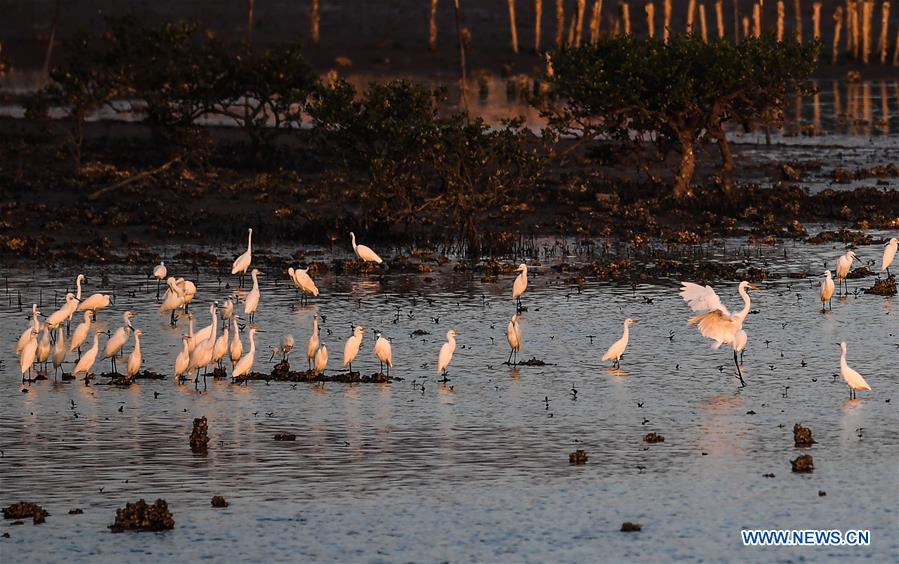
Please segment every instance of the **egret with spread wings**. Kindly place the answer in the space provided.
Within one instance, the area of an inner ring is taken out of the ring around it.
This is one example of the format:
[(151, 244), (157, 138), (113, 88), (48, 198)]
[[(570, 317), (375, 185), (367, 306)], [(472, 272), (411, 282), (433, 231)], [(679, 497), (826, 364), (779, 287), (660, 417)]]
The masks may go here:
[[(697, 315), (689, 319), (689, 324), (698, 326), (700, 333), (714, 341), (713, 348), (717, 349), (724, 344), (734, 344), (738, 333), (742, 330), (743, 323), (750, 310), (750, 298), (746, 289), (759, 289), (746, 281), (739, 283), (738, 291), (744, 302), (744, 308), (737, 313), (731, 314), (721, 302), (720, 298), (710, 286), (703, 286), (688, 282), (682, 282), (680, 295)], [(737, 356), (738, 351), (734, 350), (734, 361), (741, 384), (745, 386)]]

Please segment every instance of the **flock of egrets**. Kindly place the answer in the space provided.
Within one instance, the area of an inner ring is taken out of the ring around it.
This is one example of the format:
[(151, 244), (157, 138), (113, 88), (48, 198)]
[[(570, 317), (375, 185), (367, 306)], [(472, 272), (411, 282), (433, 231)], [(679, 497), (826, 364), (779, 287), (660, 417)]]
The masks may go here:
[[(197, 294), (196, 285), (189, 280), (170, 276), (163, 261), (153, 269), (160, 314), (170, 314), (173, 326), (182, 315), (188, 318), (188, 331), (182, 337), (182, 347), (174, 362), (173, 377), (180, 383), (192, 375), (195, 384), (212, 367), (224, 368), (224, 362), (231, 361), (231, 380), (244, 383), (252, 370), (257, 352), (255, 338), (257, 330), (253, 323), (261, 298), (258, 269), (252, 268), (252, 229), (249, 229), (247, 250), (234, 260), (231, 272), (239, 277), (241, 287), (248, 270), (252, 279), (252, 287), (243, 299), (242, 318), (236, 311), (240, 304), (229, 298), (220, 309), (217, 303), (210, 304), (210, 324), (195, 332), (193, 315), (187, 310)], [(118, 374), (116, 361), (132, 338), (133, 346), (127, 360), (124, 378), (128, 382), (140, 372), (143, 360), (140, 345), (141, 330), (132, 327), (133, 311), (124, 311), (122, 325), (109, 335), (100, 358), (100, 331), (93, 328), (96, 312), (110, 306), (111, 296), (100, 292), (82, 298), (83, 273), (76, 276), (76, 293), (67, 293), (64, 305), (43, 320), (37, 305), (33, 305), (30, 321), (16, 345), (23, 381), (29, 380), (34, 364), (42, 365), (45, 371), (51, 361), (57, 374), (68, 356), (77, 353), (77, 360), (71, 375), (89, 378), (98, 360), (110, 359), (112, 374)], [(697, 326), (700, 333), (713, 341), (713, 348), (731, 345), (738, 379), (745, 386), (738, 357), (749, 341), (743, 325), (752, 304), (748, 291), (759, 289), (744, 280), (737, 286), (744, 308), (734, 313), (728, 311), (713, 288), (682, 281), (680, 295), (695, 314), (687, 323)], [(528, 286), (527, 265), (520, 264), (511, 293), (517, 307), (505, 330), (510, 350), (508, 364), (515, 364), (522, 342), (520, 322), (521, 298)], [(320, 338), (317, 313), (313, 318), (313, 329), (306, 348), (308, 370), (321, 375), (328, 367), (328, 349)], [(847, 343), (841, 342), (840, 372), (853, 398), (857, 391), (871, 389), (863, 377), (846, 364)], [(287, 273), (304, 300), (320, 294), (307, 269), (290, 267)], [(630, 327), (637, 322), (629, 318), (623, 321), (623, 334), (601, 358), (618, 368), (628, 345)], [(352, 372), (352, 363), (360, 352), (365, 328), (356, 325), (344, 346), (343, 367)], [(437, 372), (445, 375), (454, 355), (458, 333), (450, 329), (438, 355)], [(378, 333), (372, 352), (388, 375), (393, 362), (391, 342)], [(836, 261), (836, 280), (848, 294), (847, 278), (856, 255), (850, 250)], [(356, 243), (355, 234), (350, 233), (353, 251), (360, 260), (380, 264), (384, 261), (370, 248)], [(819, 289), (823, 313), (837, 288), (829, 269)], [(881, 267), (887, 274), (899, 247), (899, 240), (892, 238), (885, 247)], [(284, 336), (277, 350), (286, 361), (295, 344), (294, 336)], [(77, 312), (83, 312), (83, 320), (70, 334), (70, 341), (65, 343), (70, 323)], [(240, 334), (240, 318), (246, 319), (248, 346), (245, 350)], [(159, 297), (163, 280), (166, 288), (164, 295)], [(91, 347), (82, 353), (82, 347), (90, 343)], [(219, 333), (219, 316), (223, 327)]]

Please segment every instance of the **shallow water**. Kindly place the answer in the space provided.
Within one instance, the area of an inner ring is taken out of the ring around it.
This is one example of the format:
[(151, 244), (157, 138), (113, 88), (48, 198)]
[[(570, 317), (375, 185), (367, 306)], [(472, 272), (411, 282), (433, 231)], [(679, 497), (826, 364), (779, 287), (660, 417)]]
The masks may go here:
[[(41, 561), (56, 559), (122, 561), (177, 559), (364, 561), (465, 560), (520, 561), (730, 559), (892, 559), (899, 550), (899, 473), (896, 359), (899, 301), (863, 294), (834, 301), (833, 313), (820, 314), (816, 279), (780, 279), (764, 283), (745, 325), (751, 339), (743, 367), (748, 386), (741, 390), (732, 374), (730, 349), (714, 351), (686, 322), (689, 313), (671, 280), (630, 288), (590, 279), (581, 292), (547, 265), (533, 264), (525, 305), (521, 360), (536, 356), (549, 366), (508, 368), (505, 325), (513, 312), (510, 275), (490, 284), (445, 269), (428, 275), (318, 276), (321, 295), (303, 309), (279, 272), (262, 278), (257, 369), (270, 370), (269, 351), (288, 332), (298, 339), (291, 363), (301, 367), (313, 311), (323, 315), (322, 332), (335, 371), (352, 322), (369, 328), (355, 369), (374, 373), (374, 328), (392, 339), (398, 381), (390, 384), (301, 384), (253, 382), (244, 387), (210, 379), (207, 387), (146, 380), (127, 388), (50, 380), (21, 386), (12, 349), (28, 314), (15, 308), (19, 292), (25, 305), (70, 287), (76, 273), (7, 269), (9, 293), (0, 295), (0, 361), (0, 478), (3, 506), (21, 499), (39, 502), (52, 514), (42, 526), (0, 524), (12, 537), (0, 540), (1, 554)], [(102, 270), (89, 267), (86, 294), (116, 285), (116, 304), (99, 315), (102, 326), (116, 328), (125, 309), (136, 311), (147, 369), (170, 373), (185, 325), (169, 328), (143, 273), (107, 272), (109, 285), (101, 288)], [(726, 257), (720, 247), (705, 250), (712, 258), (768, 268), (772, 273), (818, 271), (844, 251), (838, 245), (749, 247), (728, 240)], [(740, 528), (871, 529), (870, 547), (753, 549), (740, 546)], [(115, 509), (138, 498), (166, 498), (177, 524), (165, 534), (109, 534)], [(205, 306), (230, 294), (217, 273), (200, 272), (194, 307), (198, 328), (210, 322)], [(866, 377), (874, 390), (851, 402), (838, 374), (840, 339), (849, 342), (849, 363)], [(620, 372), (599, 359), (629, 316), (638, 319)], [(446, 386), (436, 383), (436, 354), (450, 327), (462, 333)], [(193, 417), (208, 416), (211, 441), (208, 456), (193, 455), (187, 445)], [(809, 449), (794, 449), (791, 430), (795, 421), (810, 427), (819, 443)], [(806, 451), (815, 457), (814, 474), (791, 474), (789, 460)], [(738, 306), (735, 284), (718, 284), (724, 303)], [(567, 455), (580, 447), (591, 457), (585, 466), (569, 466)], [(643, 523), (640, 534), (618, 533), (623, 520)], [(663, 444), (646, 445), (641, 437), (652, 430), (665, 436)], [(226, 509), (211, 509), (209, 499), (219, 493), (232, 504)], [(297, 434), (297, 442), (275, 442), (271, 437), (281, 430)], [(863, 260), (879, 257), (880, 245), (860, 249)], [(853, 289), (873, 284), (869, 279), (851, 282)], [(173, 275), (186, 267), (166, 261)], [(66, 514), (79, 506), (84, 515)]]

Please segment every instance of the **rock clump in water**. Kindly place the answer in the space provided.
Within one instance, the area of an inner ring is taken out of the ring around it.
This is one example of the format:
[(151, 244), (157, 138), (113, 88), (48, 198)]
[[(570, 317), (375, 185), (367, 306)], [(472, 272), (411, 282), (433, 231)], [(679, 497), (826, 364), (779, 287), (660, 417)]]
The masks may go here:
[(161, 531), (174, 529), (174, 519), (168, 509), (166, 501), (158, 498), (152, 505), (147, 504), (144, 499), (139, 499), (136, 503), (127, 503), (125, 507), (117, 510), (114, 524), (108, 526), (114, 534), (128, 530), (139, 531)]
[(664, 437), (654, 432), (646, 433), (643, 438), (644, 442), (651, 444), (660, 443), (665, 441)]
[(569, 460), (570, 464), (577, 465), (581, 465), (585, 464), (588, 460), (588, 455), (583, 449), (579, 449), (569, 455)]
[(897, 284), (895, 278), (885, 278), (881, 279), (876, 279), (872, 287), (864, 289), (864, 293), (884, 296), (893, 296), (897, 294)]
[(791, 461), (792, 471), (796, 473), (807, 473), (812, 472), (814, 468), (813, 463), (813, 457), (810, 455), (802, 455)]
[(224, 508), (228, 507), (228, 503), (223, 496), (216, 495), (212, 497), (211, 502), (212, 507), (217, 508)]
[(193, 429), (190, 438), (190, 447), (193, 452), (199, 454), (206, 454), (207, 452), (209, 439), (208, 436), (208, 423), (205, 416), (201, 418), (195, 418), (193, 424)]
[(816, 443), (809, 428), (804, 427), (797, 422), (793, 427), (794, 443), (796, 447), (809, 447)]
[(642, 525), (638, 523), (632, 522), (624, 522), (621, 527), (620, 532), (638, 532), (642, 530)]
[(36, 503), (21, 501), (2, 509), (4, 519), (16, 519), (33, 518), (33, 524), (41, 524), (45, 522), (45, 518), (50, 514)]
[(279, 441), (296, 441), (296, 436), (295, 434), (283, 432), (284, 433), (278, 433), (274, 435), (274, 440)]

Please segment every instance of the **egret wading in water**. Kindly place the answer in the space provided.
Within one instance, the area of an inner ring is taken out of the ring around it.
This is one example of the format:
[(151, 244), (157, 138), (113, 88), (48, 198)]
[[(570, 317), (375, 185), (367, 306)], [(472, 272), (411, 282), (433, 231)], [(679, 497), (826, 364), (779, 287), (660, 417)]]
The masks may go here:
[(103, 309), (109, 306), (111, 302), (111, 296), (107, 294), (95, 293), (88, 297), (83, 299), (81, 297), (81, 281), (85, 279), (84, 274), (79, 274), (76, 278), (76, 297), (79, 301), (76, 311), (92, 311), (95, 315), (98, 310)]
[(832, 300), (835, 290), (835, 285), (833, 281), (831, 271), (829, 270), (824, 272), (825, 277), (820, 288), (820, 297), (822, 304), (822, 313), (826, 312), (825, 306), (829, 305), (832, 311)]
[(310, 294), (315, 297), (319, 296), (319, 291), (314, 282), (308, 274), (308, 268), (304, 269), (289, 267), (288, 273), (291, 279), (297, 287), (299, 292), (301, 293), (301, 303), (307, 302), (307, 294)]
[(128, 358), (126, 369), (127, 379), (132, 382), (134, 378), (140, 371), (142, 360), (142, 356), (140, 342), (140, 338), (142, 334), (142, 330), (138, 329), (133, 332), (134, 342), (134, 347)]
[(309, 371), (313, 369), (315, 359), (319, 346), (320, 341), (318, 327), (318, 314), (313, 314), (313, 331), (307, 343), (307, 349), (306, 354)]
[(77, 326), (73, 334), (71, 343), (69, 349), (70, 353), (77, 350), (79, 359), (81, 356), (81, 347), (88, 337), (92, 324), (93, 311), (84, 311), (84, 321)]
[(389, 376), (390, 367), (392, 366), (392, 349), (390, 341), (383, 337), (381, 333), (377, 333), (377, 338), (373, 350), (375, 357), (379, 360), (380, 366), (380, 373), (384, 373), (384, 365), (387, 365), (387, 375)]
[(746, 347), (748, 343), (748, 336), (746, 332), (742, 329), (736, 333), (734, 341), (732, 344), (732, 347), (735, 353), (739, 353), (740, 364), (742, 364), (743, 360), (743, 356)]
[(272, 354), (270, 361), (273, 359), (276, 353), (281, 355), (282, 362), (287, 362), (290, 353), (293, 349), (295, 344), (295, 340), (292, 334), (285, 334), (280, 345), (277, 349), (272, 348)]
[(16, 354), (20, 354), (28, 342), (32, 337), (32, 333), (36, 334), (40, 331), (41, 325), (39, 318), (41, 313), (38, 309), (37, 304), (33, 304), (30, 324), (23, 332), (17, 341), (16, 350)]
[(133, 329), (131, 321), (135, 314), (130, 311), (126, 311), (123, 315), (123, 326), (119, 327), (107, 341), (105, 347), (105, 358), (111, 359), (112, 373), (117, 373), (116, 360), (116, 356), (122, 349), (127, 342)]
[(43, 371), (46, 372), (47, 367), (47, 363), (50, 357), (51, 349), (51, 345), (49, 329), (46, 323), (42, 329), (40, 338), (38, 343), (37, 354), (37, 362), (43, 366)]
[(454, 330), (449, 330), (446, 335), (447, 342), (442, 345), (439, 353), (437, 367), (437, 372), (446, 378), (447, 373), (447, 369), (452, 360), (454, 352), (456, 348), (456, 338), (459, 334)]
[(245, 274), (250, 266), (252, 258), (252, 240), (253, 228), (248, 228), (248, 242), (246, 251), (235, 259), (232, 266), (232, 275), (239, 275), (239, 287), (243, 288)]
[(162, 281), (166, 279), (167, 275), (167, 269), (163, 261), (159, 261), (161, 262), (153, 268), (153, 276), (157, 281), (157, 291), (156, 296), (157, 302), (160, 298), (160, 286)]
[(222, 334), (218, 336), (214, 344), (212, 361), (219, 367), (217, 368), (224, 370), (224, 358), (229, 354), (229, 324), (225, 324), (223, 328)]
[(54, 368), (54, 377), (56, 376), (63, 364), (66, 358), (67, 352), (64, 333), (60, 332), (58, 335), (52, 351), (52, 357)]
[(888, 242), (885, 247), (882, 262), (881, 271), (886, 271), (888, 278), (893, 276), (889, 273), (889, 268), (893, 261), (899, 249), (899, 239), (893, 237)]
[(527, 289), (528, 280), (527, 277), (527, 266), (523, 262), (515, 271), (519, 273), (514, 281), (512, 294), (513, 300), (517, 300), (517, 310), (522, 311), (521, 297)]
[(353, 232), (350, 232), (353, 249), (358, 258), (365, 262), (372, 262), (380, 264), (384, 261), (370, 248), (364, 245), (357, 245), (355, 236)]
[(163, 297), (163, 300), (159, 308), (160, 314), (171, 313), (170, 323), (173, 327), (176, 323), (175, 314), (176, 310), (185, 307), (186, 303), (184, 293), (174, 277), (169, 277), (167, 280), (167, 289)]
[(183, 346), (181, 351), (176, 358), (174, 372), (173, 376), (176, 382), (180, 382), (189, 367), (190, 357), (190, 350), (189, 346), (190, 336), (185, 334), (182, 337)]
[(356, 326), (353, 331), (353, 335), (349, 337), (344, 347), (343, 366), (345, 367), (349, 367), (350, 374), (352, 374), (352, 362), (358, 354), (361, 346), (364, 332), (364, 328), (360, 326)]
[(622, 337), (612, 344), (602, 358), (603, 361), (613, 361), (613, 368), (620, 368), (620, 359), (624, 354), (628, 344), (629, 338), (629, 327), (637, 322), (630, 318), (624, 319), (623, 328), (623, 333)]
[[(716, 349), (725, 344), (734, 344), (737, 334), (742, 328), (743, 323), (750, 310), (751, 304), (747, 289), (759, 289), (747, 281), (742, 281), (738, 287), (738, 291), (744, 302), (743, 309), (732, 315), (721, 302), (719, 297), (710, 286), (702, 286), (688, 282), (682, 282), (680, 295), (695, 313), (703, 312), (687, 320), (690, 325), (697, 325), (699, 330), (702, 335), (715, 341), (712, 348)], [(734, 351), (734, 362), (741, 385), (745, 386), (736, 351)]]
[(848, 366), (846, 358), (847, 352), (847, 343), (844, 341), (839, 344), (841, 349), (840, 368), (840, 373), (843, 379), (850, 388), (850, 400), (857, 397), (856, 392), (859, 390), (871, 391), (871, 387), (860, 374)]
[(92, 347), (85, 352), (77, 362), (72, 374), (76, 376), (80, 374), (84, 375), (85, 380), (87, 380), (99, 353), (99, 331), (94, 331), (94, 339)]
[(847, 253), (838, 258), (836, 266), (836, 277), (840, 285), (840, 290), (843, 291), (843, 295), (848, 295), (848, 285), (847, 278), (850, 272), (854, 260), (859, 260), (853, 250), (849, 250)]
[(242, 342), (240, 339), (240, 328), (238, 324), (238, 316), (234, 315), (232, 318), (233, 322), (233, 335), (229, 350), (229, 354), (232, 364), (232, 368), (240, 359), (243, 352), (243, 347)]
[[(66, 302), (61, 308), (48, 317), (44, 325), (49, 329), (56, 330), (56, 334), (57, 334), (63, 323), (73, 315), (78, 307), (79, 303), (77, 299), (73, 293), (66, 293)], [(54, 339), (56, 335), (53, 335)]]
[(250, 327), (248, 332), (249, 346), (247, 354), (240, 359), (233, 367), (231, 376), (233, 380), (241, 379), (245, 382), (253, 366), (256, 350), (255, 336), (257, 332), (256, 327)]
[(26, 380), (26, 373), (30, 374), (33, 365), (37, 356), (38, 342), (37, 336), (39, 332), (30, 327), (29, 331), (29, 335), (20, 352), (20, 368), (22, 375), (22, 381)]
[(254, 323), (255, 313), (258, 307), (261, 295), (258, 281), (258, 277), (261, 273), (256, 269), (251, 270), (251, 275), (253, 282), (253, 287), (247, 295), (245, 301), (244, 312), (248, 317), (248, 321), (251, 325)]
[(519, 316), (516, 312), (512, 317), (507, 326), (506, 336), (511, 349), (509, 357), (506, 364), (511, 365), (517, 365), (517, 355), (520, 349), (522, 338), (520, 326), (518, 322)]
[(314, 359), (314, 369), (315, 373), (320, 375), (326, 370), (329, 357), (328, 356), (328, 350), (326, 345), (322, 344), (318, 349), (315, 354)]

